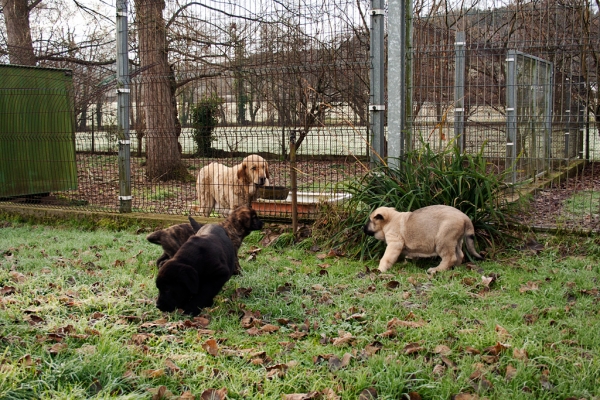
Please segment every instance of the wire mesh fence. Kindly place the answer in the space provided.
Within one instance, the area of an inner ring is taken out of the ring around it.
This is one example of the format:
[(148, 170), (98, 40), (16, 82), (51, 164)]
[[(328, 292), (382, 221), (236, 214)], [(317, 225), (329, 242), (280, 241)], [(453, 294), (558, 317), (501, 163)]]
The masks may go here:
[[(331, 0), (318, 2), (278, 1), (180, 3), (173, 1), (137, 0), (129, 4), (129, 143), (131, 154), (131, 203), (133, 211), (196, 215), (198, 210), (197, 176), (201, 169), (214, 161), (233, 168), (251, 153), (262, 156), (268, 164), (270, 185), (292, 188), (291, 135), (295, 135), (296, 173), (301, 201), (309, 204), (300, 212), (309, 217), (322, 201), (345, 201), (342, 184), (366, 171), (371, 150), (369, 72), (373, 62), (369, 49), (371, 4), (367, 1)], [(543, 3), (537, 6), (520, 2), (455, 4), (429, 1), (413, 2), (409, 20), (408, 75), (407, 149), (426, 144), (436, 149), (459, 143), (467, 153), (482, 151), (495, 172), (514, 168), (515, 182), (540, 180), (576, 161), (598, 161), (598, 57), (600, 34), (598, 9), (582, 0)], [(10, 201), (40, 202), (59, 206), (118, 211), (120, 191), (119, 147), (125, 139), (118, 123), (117, 80), (114, 59), (114, 22), (89, 39), (94, 51), (78, 54), (84, 62), (40, 56), (38, 64), (72, 70), (71, 98), (72, 126), (63, 130), (72, 136), (77, 178), (76, 187), (0, 195)], [(583, 172), (560, 182), (534, 199), (531, 224), (597, 227), (599, 208), (596, 168), (587, 164)], [(552, 66), (544, 80), (541, 71), (521, 63), (514, 82), (509, 79), (509, 50)], [(253, 205), (265, 215), (290, 217), (290, 199), (274, 200), (255, 198)], [(99, 8), (102, 21), (115, 21), (115, 7)], [(3, 98), (8, 105), (19, 96), (4, 85)], [(40, 117), (30, 110), (19, 115), (20, 120)], [(3, 146), (3, 158), (10, 161), (13, 151)], [(1, 137), (18, 131), (5, 124)], [(576, 188), (582, 188), (582, 199), (571, 200)], [(40, 156), (32, 152), (18, 157), (34, 160)], [(510, 105), (508, 95), (514, 88), (518, 94)], [(387, 66), (404, 60), (383, 59)], [(2, 120), (13, 111), (2, 108)], [(394, 135), (397, 126), (385, 128)], [(545, 218), (544, 208), (554, 210)]]

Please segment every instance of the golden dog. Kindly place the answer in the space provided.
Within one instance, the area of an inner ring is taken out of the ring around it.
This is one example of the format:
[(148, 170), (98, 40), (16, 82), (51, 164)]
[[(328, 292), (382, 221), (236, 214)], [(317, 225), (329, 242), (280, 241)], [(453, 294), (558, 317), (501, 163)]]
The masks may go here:
[(399, 212), (390, 207), (381, 207), (372, 212), (367, 223), (364, 227), (364, 233), (386, 242), (387, 246), (378, 268), (382, 272), (387, 271), (398, 259), (400, 255), (411, 257), (432, 257), (438, 255), (443, 259), (438, 266), (427, 270), (428, 274), (444, 271), (455, 265), (460, 265), (463, 261), (462, 245), (464, 240), (469, 253), (478, 259), (483, 259), (474, 247), (474, 227), (469, 217), (454, 207), (442, 205), (434, 205), (419, 209), (413, 212)]
[(251, 206), (252, 200), (256, 199), (258, 186), (269, 185), (269, 173), (267, 161), (259, 155), (250, 155), (243, 159), (240, 164), (230, 167), (217, 163), (212, 163), (204, 167), (199, 171), (197, 179), (197, 189), (200, 214), (208, 217), (213, 210), (222, 214), (227, 215), (240, 205)]

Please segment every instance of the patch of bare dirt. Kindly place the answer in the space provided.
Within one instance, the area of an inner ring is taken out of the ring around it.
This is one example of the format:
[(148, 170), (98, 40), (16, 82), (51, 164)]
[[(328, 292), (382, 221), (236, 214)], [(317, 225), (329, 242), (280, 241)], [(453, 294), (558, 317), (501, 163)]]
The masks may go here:
[[(600, 192), (600, 163), (590, 163), (576, 176), (568, 179), (553, 187), (541, 190), (537, 193), (531, 202), (527, 212), (523, 217), (526, 224), (530, 226), (550, 228), (562, 228), (569, 230), (587, 231), (600, 229), (600, 212), (597, 199)], [(581, 208), (566, 202), (577, 192), (585, 192), (584, 198), (589, 196), (590, 202), (584, 202)]]
[[(231, 166), (237, 162), (230, 159), (199, 159), (191, 158), (182, 160), (187, 166), (191, 178), (188, 182), (174, 181), (149, 181), (146, 176), (143, 158), (131, 157), (131, 168), (132, 207), (134, 211), (164, 214), (195, 215), (191, 205), (197, 204), (196, 184), (194, 178), (203, 166), (215, 161)], [(39, 204), (65, 206), (81, 206), (112, 211), (119, 211), (119, 177), (117, 157), (112, 155), (99, 155), (77, 154), (78, 186), (77, 190), (55, 194), (50, 199), (34, 201)], [(296, 167), (298, 188), (303, 191), (320, 192), (332, 191), (336, 184), (365, 172), (363, 167), (350, 157), (346, 160), (326, 161), (298, 161)], [(274, 161), (269, 161), (270, 181), (271, 185), (291, 187), (290, 176), (290, 163), (285, 161)]]

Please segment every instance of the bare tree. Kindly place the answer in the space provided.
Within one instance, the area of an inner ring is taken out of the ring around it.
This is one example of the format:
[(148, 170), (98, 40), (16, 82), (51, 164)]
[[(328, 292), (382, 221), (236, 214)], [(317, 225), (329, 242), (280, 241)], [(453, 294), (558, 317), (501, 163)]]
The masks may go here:
[(36, 65), (36, 57), (34, 52), (30, 26), (29, 15), (32, 9), (42, 1), (36, 0), (29, 4), (27, 0), (2, 0), (2, 4), (7, 36), (7, 49), (11, 64), (32, 66)]
[(141, 101), (143, 105), (145, 118), (147, 159), (146, 172), (149, 179), (167, 180), (174, 179), (182, 179), (188, 175), (187, 170), (181, 161), (181, 155), (178, 146), (176, 124), (176, 116), (174, 108), (171, 76), (172, 76), (168, 61), (168, 52), (166, 38), (166, 27), (163, 15), (165, 4), (164, 0), (136, 0), (135, 5), (139, 28), (138, 30), (139, 50), (142, 86)]

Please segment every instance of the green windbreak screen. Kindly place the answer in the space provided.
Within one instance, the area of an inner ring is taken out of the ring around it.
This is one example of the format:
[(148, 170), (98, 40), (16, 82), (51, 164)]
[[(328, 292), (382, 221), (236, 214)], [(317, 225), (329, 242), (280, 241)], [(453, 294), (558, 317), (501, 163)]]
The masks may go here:
[(72, 79), (70, 71), (54, 69), (0, 65), (0, 197), (18, 196), (68, 190), (77, 188), (77, 177), (74, 140), (74, 114), (72, 98)]

